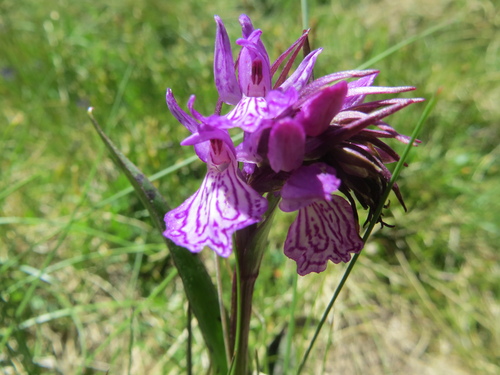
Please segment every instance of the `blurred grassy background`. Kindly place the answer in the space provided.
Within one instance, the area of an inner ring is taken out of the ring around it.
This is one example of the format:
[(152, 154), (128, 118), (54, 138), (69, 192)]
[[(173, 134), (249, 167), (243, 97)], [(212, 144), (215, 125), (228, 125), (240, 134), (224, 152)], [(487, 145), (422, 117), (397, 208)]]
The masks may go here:
[[(222, 0), (146, 1), (114, 0), (99, 4), (93, 1), (5, 0), (0, 1), (0, 151), (0, 368), (4, 374), (151, 374), (182, 374), (186, 365), (186, 301), (160, 236), (149, 223), (146, 212), (112, 163), (86, 116), (89, 104), (112, 140), (149, 176), (190, 158), (192, 150), (178, 145), (188, 132), (169, 114), (164, 101), (165, 88), (170, 86), (182, 104), (195, 92), (199, 111), (209, 114), (217, 101), (212, 76), (214, 13), (222, 16), (233, 41), (239, 34), (238, 15), (245, 11), (264, 32), (263, 38), (273, 59), (302, 33), (299, 0), (248, 0), (229, 4)], [(492, 1), (469, 0), (339, 1), (316, 0), (309, 3), (313, 47), (325, 47), (317, 63), (316, 75), (355, 68), (397, 43), (419, 35), (440, 23), (446, 26), (398, 50), (370, 68), (381, 69), (378, 85), (416, 85), (418, 96), (429, 98), (441, 87), (439, 101), (399, 182), (410, 210), (406, 214), (393, 201), (386, 220), (397, 227), (376, 232), (348, 282), (330, 322), (312, 355), (307, 373), (342, 374), (499, 374), (500, 271), (499, 267), (500, 179), (499, 175), (500, 15)], [(265, 349), (289, 320), (295, 265), (281, 253), (288, 217), (282, 216), (277, 220), (257, 285), (252, 341), (261, 363), (265, 362)], [(303, 323), (292, 340), (293, 359), (300, 358), (319, 318), (345, 267), (330, 265), (326, 273), (301, 278), (298, 285), (299, 307), (294, 316)], [(174, 206), (195, 191), (206, 170), (198, 160), (155, 182)], [(416, 105), (392, 117), (391, 123), (402, 133), (410, 133), (425, 105)], [(204, 373), (208, 360), (199, 334), (195, 331), (194, 373)], [(209, 266), (214, 262), (210, 251), (203, 252)]]

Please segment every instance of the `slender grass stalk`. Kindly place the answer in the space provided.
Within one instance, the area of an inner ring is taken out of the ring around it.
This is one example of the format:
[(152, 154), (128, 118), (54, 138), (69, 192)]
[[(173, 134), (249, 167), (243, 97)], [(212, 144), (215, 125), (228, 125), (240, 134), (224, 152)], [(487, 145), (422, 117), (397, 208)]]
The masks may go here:
[(130, 322), (129, 327), (129, 336), (128, 355), (127, 374), (130, 375), (132, 374), (132, 366), (133, 362), (132, 357), (134, 342), (134, 317), (133, 308), (132, 311), (131, 316), (129, 322)]
[(186, 361), (187, 373), (188, 375), (192, 375), (192, 342), (193, 335), (192, 334), (192, 312), (191, 307), (189, 302), (188, 301), (187, 316), (187, 323), (186, 321), (187, 327), (188, 336), (187, 341), (187, 356)]
[(286, 343), (284, 357), (283, 367), (284, 371), (288, 371), (290, 365), (291, 351), (292, 341), (295, 329), (295, 313), (297, 304), (298, 296), (297, 288), (298, 280), (298, 275), (295, 271), (293, 274), (293, 287), (292, 302), (289, 311), (289, 320), (287, 330), (286, 339)]
[[(392, 176), (386, 188), (374, 215), (363, 236), (363, 242), (366, 243), (381, 213), (385, 203), (391, 191), (392, 187), (399, 176), (402, 169), (412, 147), (425, 122), (436, 103), (437, 99), (437, 95), (434, 95), (428, 103), (421, 116), (401, 157), (396, 166)], [(297, 375), (301, 373), (306, 363), (311, 351), (328, 316), (332, 308), (347, 280), (361, 253), (359, 253), (354, 255), (351, 261), (345, 271), (320, 321), (304, 355), (301, 363), (297, 371)]]
[(300, 0), (301, 4), (302, 22), (302, 28), (305, 30), (309, 28), (309, 13), (308, 4), (307, 0)]

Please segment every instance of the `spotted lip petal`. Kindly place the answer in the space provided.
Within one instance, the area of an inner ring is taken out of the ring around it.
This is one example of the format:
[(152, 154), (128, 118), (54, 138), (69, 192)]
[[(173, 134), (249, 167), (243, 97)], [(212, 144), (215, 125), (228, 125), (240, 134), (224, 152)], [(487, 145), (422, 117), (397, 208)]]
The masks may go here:
[(297, 217), (290, 227), (284, 247), (285, 255), (297, 262), (297, 273), (302, 276), (314, 272), (319, 273), (325, 270), (329, 259), (332, 263), (349, 262), (352, 253), (359, 253), (364, 245), (358, 233), (357, 224), (354, 218), (351, 206), (344, 198), (334, 195), (331, 202), (321, 201), (315, 202), (300, 210)]
[(216, 147), (212, 147), (207, 174), (199, 190), (180, 206), (165, 215), (166, 230), (163, 235), (170, 239), (178, 245), (186, 248), (195, 253), (200, 252), (206, 245), (219, 255), (227, 258), (232, 252), (232, 235), (236, 231), (261, 220), (267, 208), (267, 200), (261, 196), (243, 181), (236, 161), (231, 151), (223, 141), (215, 142)]

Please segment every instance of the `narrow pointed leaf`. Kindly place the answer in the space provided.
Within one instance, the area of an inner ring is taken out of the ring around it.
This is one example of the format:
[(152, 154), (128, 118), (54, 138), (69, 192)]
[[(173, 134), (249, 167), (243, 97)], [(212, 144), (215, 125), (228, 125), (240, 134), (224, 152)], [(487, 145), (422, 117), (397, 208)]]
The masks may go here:
[[(191, 253), (185, 249), (178, 246), (169, 240), (165, 238), (166, 243), (170, 251), (172, 258), (184, 285), (184, 289), (192, 310), (197, 319), (216, 373), (227, 373), (227, 365), (222, 330), (221, 318), (216, 289), (204, 265), (196, 254)], [(93, 125), (108, 149), (115, 162), (127, 177), (144, 205), (148, 210), (154, 224), (161, 233), (165, 230), (163, 218), (166, 212), (170, 210), (169, 206), (156, 188), (138, 168), (120, 152), (103, 131), (92, 114), (92, 107), (88, 112)]]

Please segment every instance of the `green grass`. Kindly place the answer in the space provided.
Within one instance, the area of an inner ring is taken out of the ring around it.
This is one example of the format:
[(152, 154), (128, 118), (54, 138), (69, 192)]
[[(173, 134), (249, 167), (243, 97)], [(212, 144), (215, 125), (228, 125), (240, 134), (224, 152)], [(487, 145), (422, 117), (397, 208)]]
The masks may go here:
[[(178, 145), (188, 132), (169, 114), (164, 101), (165, 88), (170, 86), (181, 104), (196, 93), (198, 111), (209, 114), (217, 101), (212, 76), (214, 14), (221, 15), (233, 40), (240, 33), (236, 16), (245, 11), (264, 32), (263, 39), (273, 59), (301, 33), (300, 1), (247, 0), (229, 5), (222, 1), (110, 1), (101, 6), (93, 2), (5, 0), (0, 3), (0, 150), (0, 369), (7, 374), (159, 374), (185, 373), (187, 303), (160, 235), (154, 229), (145, 210), (107, 154), (85, 113), (88, 105), (117, 146), (149, 176), (192, 157), (192, 149)], [(444, 27), (401, 48), (369, 67), (382, 70), (376, 82), (381, 85), (417, 85), (417, 96), (429, 98), (440, 88), (439, 100), (420, 137), (423, 143), (413, 150), (398, 182), (410, 212), (404, 213), (392, 196), (386, 220), (397, 226), (376, 231), (357, 264), (309, 360), (305, 373), (346, 374), (498, 374), (500, 272), (498, 248), (500, 237), (500, 134), (499, 130), (500, 44), (494, 1), (389, 1), (318, 1), (308, 4), (313, 47), (324, 47), (315, 75), (355, 68), (397, 44), (420, 35), (439, 24)], [(278, 215), (256, 287), (251, 343), (263, 365), (266, 348), (290, 320), (295, 266), (281, 252), (290, 216)], [(290, 341), (290, 373), (296, 368), (345, 267), (330, 265), (325, 273), (298, 279), (295, 331)], [(165, 174), (155, 182), (172, 206), (179, 204), (196, 189), (205, 172), (205, 165), (197, 161)], [(425, 105), (415, 105), (394, 116), (390, 123), (402, 132), (410, 135)], [(205, 373), (208, 357), (194, 322), (193, 373)], [(229, 266), (223, 264), (223, 279), (229, 303)], [(207, 249), (202, 256), (213, 271), (213, 256)], [(284, 359), (286, 331), (280, 349)], [(404, 145), (392, 144), (401, 152)]]

